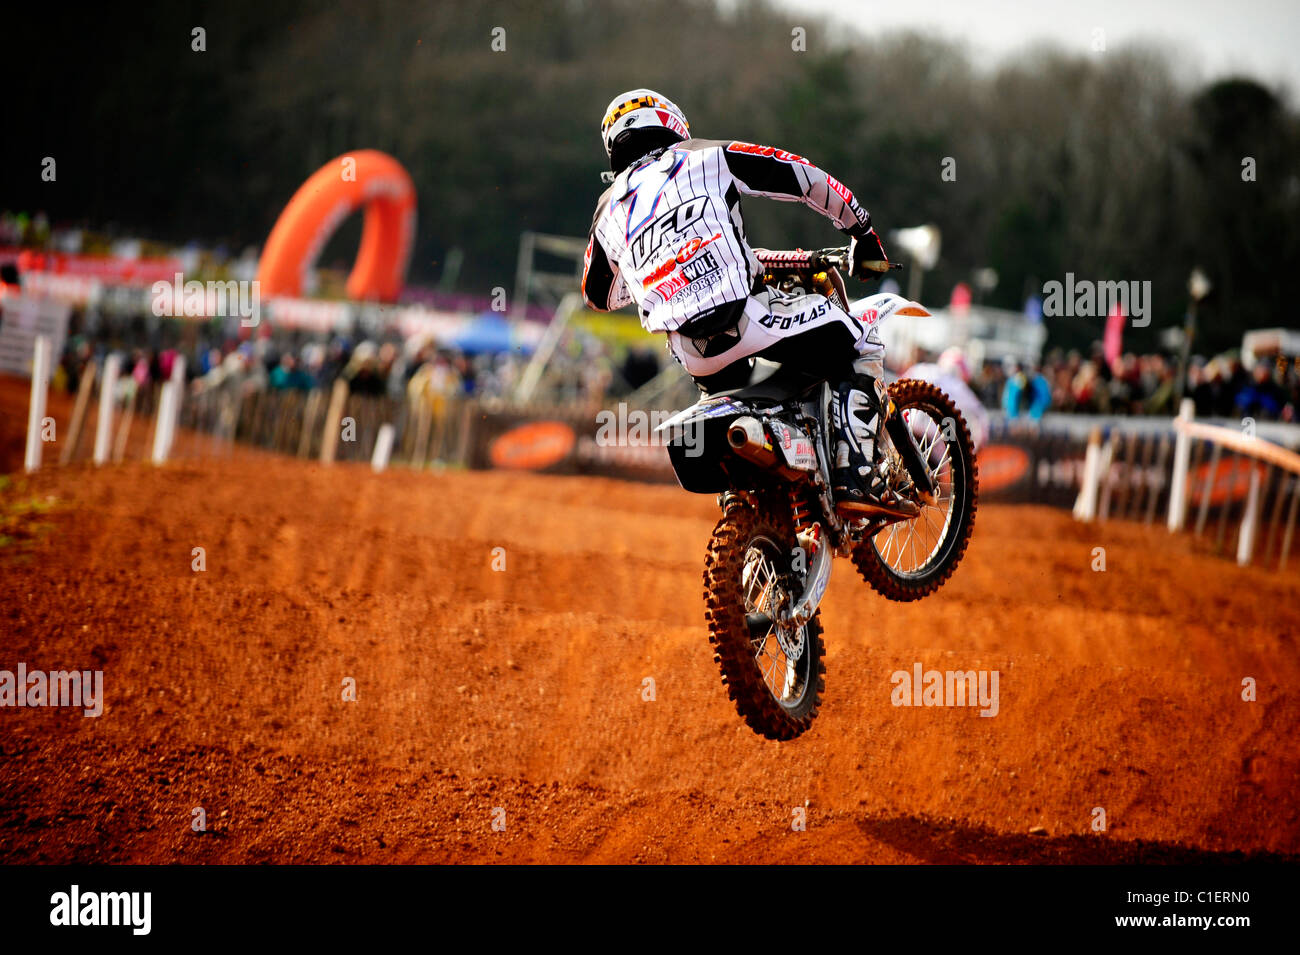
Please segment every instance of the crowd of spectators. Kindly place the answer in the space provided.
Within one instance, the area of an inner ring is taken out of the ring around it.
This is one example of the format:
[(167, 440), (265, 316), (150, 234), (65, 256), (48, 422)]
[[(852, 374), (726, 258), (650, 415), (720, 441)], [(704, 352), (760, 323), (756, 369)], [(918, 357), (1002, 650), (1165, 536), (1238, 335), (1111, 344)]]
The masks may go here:
[[(1040, 417), (1046, 411), (1104, 415), (1176, 415), (1179, 402), (1177, 358), (1163, 354), (1125, 354), (1110, 362), (1104, 361), (1099, 348), (1087, 357), (1076, 351), (1048, 351), (1041, 364), (985, 362), (970, 384), (986, 407), (1002, 409), (1009, 417)], [(1300, 406), (1300, 361), (1294, 358), (1258, 359), (1248, 368), (1235, 352), (1210, 358), (1194, 355), (1188, 364), (1185, 394), (1194, 400), (1198, 417), (1250, 418), (1295, 422)]]
[[(176, 357), (184, 356), (188, 392), (196, 396), (224, 389), (246, 395), (263, 391), (330, 389), (337, 378), (347, 381), (352, 394), (393, 398), (425, 396), (434, 401), (461, 398), (508, 398), (515, 393), (530, 356), (516, 351), (470, 353), (430, 340), (423, 342), (353, 340), (340, 336), (324, 339), (284, 333), (242, 341), (233, 337), (215, 342), (201, 335), (185, 346), (153, 335), (119, 329), (94, 333), (74, 330), (67, 340), (52, 384), (58, 389), (75, 392), (88, 361), (101, 359), (111, 350), (123, 355), (119, 388), (135, 392), (138, 410), (148, 410), (156, 396), (154, 385), (170, 378)], [(570, 404), (589, 404), (624, 395), (657, 375), (661, 365), (653, 349), (633, 348), (619, 355), (594, 336), (575, 334), (555, 352), (532, 394), (537, 400)]]
[[(433, 400), (461, 398), (507, 398), (515, 394), (529, 356), (518, 351), (469, 353), (432, 340), (422, 342), (318, 337), (279, 331), (265, 338), (211, 340), (202, 331), (153, 328), (131, 323), (109, 327), (94, 322), (88, 326), (76, 316), (53, 385), (75, 392), (85, 363), (112, 350), (124, 354), (121, 388), (135, 388), (144, 412), (155, 398), (151, 385), (169, 378), (176, 355), (185, 354), (188, 389), (196, 395), (221, 387), (244, 392), (328, 389), (339, 377), (347, 381), (353, 394), (394, 398), (425, 396)], [(1125, 354), (1106, 362), (1099, 343), (1090, 354), (1050, 349), (1040, 363), (985, 361), (971, 376), (970, 387), (985, 406), (1014, 418), (1038, 418), (1048, 411), (1109, 416), (1176, 415), (1180, 399), (1177, 358), (1166, 354)], [(1184, 391), (1195, 403), (1197, 416), (1296, 422), (1300, 408), (1300, 359), (1280, 357), (1245, 363), (1233, 352), (1211, 358), (1191, 357)], [(664, 351), (653, 343), (617, 350), (598, 338), (576, 329), (553, 354), (532, 397), (541, 402), (584, 405), (622, 398), (653, 379), (663, 369)], [(183, 350), (175, 343), (178, 336), (191, 342)]]
[[(1104, 415), (1175, 415), (1183, 394), (1194, 399), (1197, 417), (1242, 418), (1295, 422), (1300, 412), (1300, 357), (1261, 359), (1246, 365), (1237, 353), (1192, 357), (1180, 383), (1178, 358), (1165, 353), (1124, 354), (1107, 361), (1099, 341), (1088, 352), (1049, 350), (1040, 362), (984, 361), (968, 383), (985, 407), (1013, 418), (1038, 418), (1048, 412)], [(195, 394), (223, 387), (278, 391), (328, 388), (341, 376), (356, 394), (396, 398), (407, 396), (503, 398), (514, 394), (528, 357), (518, 352), (468, 353), (441, 343), (312, 338), (286, 332), (252, 340), (226, 339), (214, 341), (187, 333), (186, 376)], [(665, 352), (660, 343), (617, 349), (595, 336), (575, 330), (548, 361), (545, 375), (532, 394), (539, 401), (584, 405), (625, 396), (652, 380), (662, 370)], [(111, 330), (93, 322), (85, 329), (77, 313), (53, 384), (75, 391), (85, 362), (113, 350), (126, 354), (120, 388), (135, 390), (145, 411), (156, 397), (150, 385), (168, 378), (179, 347), (161, 342), (158, 328), (148, 333), (138, 321)], [(78, 229), (53, 230), (45, 213), (0, 212), (0, 246), (108, 251), (110, 240)], [(472, 295), (452, 296), (428, 289), (408, 291), (407, 299), (470, 312), (486, 307)], [(19, 280), (10, 262), (0, 268), (0, 289)], [(227, 249), (206, 250), (207, 257), (230, 264)]]

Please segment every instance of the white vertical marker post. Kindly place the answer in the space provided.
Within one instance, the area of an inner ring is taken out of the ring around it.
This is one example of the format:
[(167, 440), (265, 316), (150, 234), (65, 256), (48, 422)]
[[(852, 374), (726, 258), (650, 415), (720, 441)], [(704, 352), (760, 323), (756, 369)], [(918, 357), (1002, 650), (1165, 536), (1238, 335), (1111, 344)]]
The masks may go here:
[(172, 385), (173, 393), (168, 425), (165, 453), (169, 457), (174, 445), (184, 393), (185, 373), (185, 359), (183, 355), (177, 354), (174, 359), (169, 383)]
[(152, 452), (152, 461), (156, 466), (166, 462), (174, 443), (175, 432), (178, 422), (183, 389), (185, 364), (185, 358), (178, 354), (174, 360), (169, 380), (162, 385), (159, 404), (155, 421), (154, 442)]
[(152, 462), (156, 465), (160, 465), (166, 462), (169, 441), (168, 436), (168, 430), (172, 415), (172, 410), (175, 400), (175, 383), (169, 380), (162, 385), (160, 398), (155, 420), (154, 438), (152, 452)]
[(377, 473), (381, 472), (387, 468), (394, 441), (395, 429), (391, 423), (385, 423), (380, 428), (377, 435), (371, 463), (373, 471)]
[(1259, 467), (1253, 462), (1248, 462), (1251, 472), (1247, 500), (1239, 531), (1237, 562), (1239, 566), (1246, 566), (1251, 563), (1260, 515), (1261, 480)]
[(340, 425), (349, 391), (348, 382), (340, 376), (334, 382), (325, 422), (320, 457), (321, 464), (332, 464), (335, 459)]
[[(1186, 521), (1188, 476), (1191, 448), (1191, 438), (1186, 432), (1176, 431), (1167, 525), (1170, 532), (1182, 531)], [(1192, 399), (1184, 398), (1180, 404), (1179, 420), (1190, 422), (1194, 419), (1195, 407)]]
[(1099, 429), (1094, 427), (1090, 433), (1085, 455), (1085, 462), (1081, 482), (1081, 488), (1073, 510), (1073, 515), (1077, 521), (1092, 522), (1095, 518), (1100, 479), (1101, 434)]
[(96, 465), (103, 465), (109, 458), (112, 427), (114, 394), (121, 364), (121, 355), (114, 353), (107, 356), (102, 366), (98, 414), (93, 460)]
[(27, 440), (25, 452), (25, 471), (30, 473), (40, 469), (43, 448), (42, 431), (42, 424), (45, 417), (51, 356), (51, 341), (44, 335), (35, 337), (33, 360)]

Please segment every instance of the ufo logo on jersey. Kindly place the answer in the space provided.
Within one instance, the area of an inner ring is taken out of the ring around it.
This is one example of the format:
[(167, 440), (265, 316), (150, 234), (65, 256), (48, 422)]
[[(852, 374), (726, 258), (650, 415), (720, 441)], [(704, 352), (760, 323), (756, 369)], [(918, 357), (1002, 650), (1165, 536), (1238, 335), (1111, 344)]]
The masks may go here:
[(628, 213), (628, 226), (624, 237), (630, 240), (631, 236), (643, 227), (654, 215), (666, 187), (675, 177), (685, 162), (686, 156), (682, 154), (660, 184), (650, 209), (637, 225), (633, 226), (632, 222), (638, 199), (638, 193), (642, 185), (640, 184), (632, 188), (624, 198), (632, 200)]

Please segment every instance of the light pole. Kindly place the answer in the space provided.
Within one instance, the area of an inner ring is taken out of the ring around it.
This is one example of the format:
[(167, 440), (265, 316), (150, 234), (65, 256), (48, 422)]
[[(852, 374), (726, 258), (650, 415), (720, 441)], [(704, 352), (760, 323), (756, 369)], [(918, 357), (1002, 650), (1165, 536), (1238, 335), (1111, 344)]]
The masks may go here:
[(1190, 300), (1188, 311), (1185, 320), (1176, 391), (1180, 399), (1186, 395), (1187, 371), (1189, 365), (1192, 343), (1196, 330), (1198, 305), (1212, 291), (1212, 284), (1200, 267), (1195, 267), (1189, 276), (1188, 289)]
[(982, 267), (975, 270), (972, 274), (973, 282), (979, 293), (977, 303), (982, 304), (985, 296), (992, 292), (997, 286), (999, 279), (997, 271), (990, 267)]
[(941, 236), (939, 228), (932, 224), (894, 230), (891, 234), (891, 240), (904, 250), (910, 259), (913, 269), (909, 277), (908, 298), (919, 303), (924, 272), (932, 269), (937, 262), (941, 245)]

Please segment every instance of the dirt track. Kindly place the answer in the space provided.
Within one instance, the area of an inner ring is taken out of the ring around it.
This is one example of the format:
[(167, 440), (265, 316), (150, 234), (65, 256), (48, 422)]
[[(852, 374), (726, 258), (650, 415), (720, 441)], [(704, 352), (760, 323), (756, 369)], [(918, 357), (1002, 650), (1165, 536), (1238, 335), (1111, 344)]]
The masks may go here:
[[(64, 709), (0, 709), (0, 862), (852, 861), (857, 862), (1192, 861), (1300, 851), (1297, 607), (1293, 579), (1193, 552), (1185, 539), (1133, 526), (1082, 527), (1054, 510), (984, 507), (964, 566), (938, 596), (909, 606), (884, 602), (838, 562), (825, 606), (828, 694), (814, 730), (796, 743), (766, 743), (746, 729), (727, 701), (706, 643), (699, 586), (704, 545), (716, 515), (712, 500), (661, 487), (492, 473), (374, 475), (357, 465), (329, 469), (248, 453), (217, 463), (52, 470), (0, 492), (3, 511), (53, 495), (43, 529), (0, 547), (0, 669), (103, 669), (106, 709), (98, 720)], [(931, 668), (1000, 670), (1001, 712), (990, 720), (969, 709), (893, 708), (889, 675), (918, 661)], [(1259, 702), (1240, 701), (1244, 676), (1258, 680)], [(792, 808), (807, 805), (807, 832), (791, 831)], [(1108, 832), (1089, 831), (1095, 806), (1106, 809)], [(191, 571), (192, 547), (206, 548), (207, 572)], [(1106, 547), (1107, 572), (1091, 571), (1093, 547)], [(192, 808), (206, 810), (208, 833), (191, 831)], [(357, 703), (341, 701), (343, 678), (356, 678)], [(494, 807), (505, 808), (506, 831), (492, 831)], [(655, 679), (657, 699), (642, 700), (643, 678)], [(493, 547), (504, 547), (506, 570), (493, 571)]]

